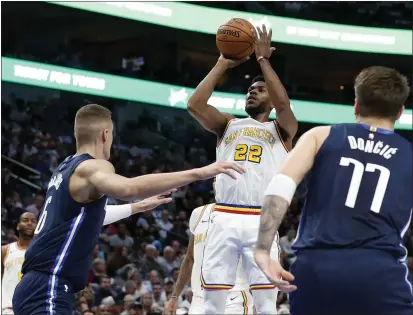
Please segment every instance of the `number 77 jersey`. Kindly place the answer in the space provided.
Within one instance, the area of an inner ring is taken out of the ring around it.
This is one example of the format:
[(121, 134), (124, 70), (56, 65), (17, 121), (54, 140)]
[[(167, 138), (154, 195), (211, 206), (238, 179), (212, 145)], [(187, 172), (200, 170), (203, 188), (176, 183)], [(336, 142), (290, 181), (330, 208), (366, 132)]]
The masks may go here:
[(356, 248), (377, 249), (388, 252), (396, 257), (401, 258), (406, 255), (406, 250), (402, 245), (404, 236), (410, 223), (412, 212), (412, 144), (394, 132), (361, 124), (339, 124), (331, 127), (330, 133), (318, 152), (312, 169), (307, 178), (308, 191), (306, 201), (303, 208), (298, 235), (293, 247), (297, 250), (313, 248)]
[(235, 181), (226, 175), (218, 175), (216, 179), (216, 202), (222, 204), (248, 206), (261, 206), (264, 192), (267, 186), (287, 157), (288, 152), (281, 136), (278, 124), (276, 121), (262, 123), (251, 118), (233, 119), (229, 121), (226, 129), (221, 139), (218, 143), (216, 153), (216, 161), (235, 161), (244, 166), (246, 172)]

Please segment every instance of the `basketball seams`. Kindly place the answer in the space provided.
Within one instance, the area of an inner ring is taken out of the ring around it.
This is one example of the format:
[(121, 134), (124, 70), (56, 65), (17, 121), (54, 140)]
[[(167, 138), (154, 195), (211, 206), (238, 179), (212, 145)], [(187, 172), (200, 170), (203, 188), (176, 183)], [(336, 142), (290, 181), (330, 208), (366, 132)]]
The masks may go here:
[(225, 25), (221, 25), (219, 28), (226, 26), (228, 27), (232, 27), (242, 32), (250, 38), (251, 38), (252, 41), (255, 42), (253, 38), (254, 37), (252, 37), (242, 29), (238, 27), (232, 25), (224, 24)]
[(244, 53), (246, 51), (251, 47), (253, 46), (251, 45), (249, 45), (245, 50), (236, 54), (232, 54), (228, 56), (230, 57), (234, 57)]

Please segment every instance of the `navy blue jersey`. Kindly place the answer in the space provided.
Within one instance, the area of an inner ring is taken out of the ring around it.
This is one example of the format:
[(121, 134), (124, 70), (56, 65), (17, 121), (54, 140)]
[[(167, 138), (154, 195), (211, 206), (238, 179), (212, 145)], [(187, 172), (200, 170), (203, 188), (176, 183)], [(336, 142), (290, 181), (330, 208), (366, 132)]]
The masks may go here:
[(26, 252), (25, 259), (22, 269), (23, 275), (33, 270), (49, 274), (52, 286), (60, 276), (71, 283), (75, 292), (83, 289), (87, 282), (88, 270), (91, 265), (93, 248), (97, 242), (104, 221), (107, 198), (103, 197), (96, 201), (85, 204), (79, 203), (72, 198), (69, 189), (69, 180), (78, 165), (86, 160), (94, 158), (87, 154), (66, 158), (52, 175), (46, 195), (45, 204), (39, 218), (34, 238)]
[(309, 249), (336, 248), (356, 248), (377, 249), (389, 252), (398, 258), (406, 255), (406, 250), (401, 246), (403, 237), (407, 230), (412, 215), (412, 144), (397, 134), (383, 129), (378, 129), (362, 124), (338, 124), (331, 127), (330, 133), (318, 152), (312, 169), (308, 176), (308, 191), (303, 210), (297, 239), (293, 246), (294, 250)]

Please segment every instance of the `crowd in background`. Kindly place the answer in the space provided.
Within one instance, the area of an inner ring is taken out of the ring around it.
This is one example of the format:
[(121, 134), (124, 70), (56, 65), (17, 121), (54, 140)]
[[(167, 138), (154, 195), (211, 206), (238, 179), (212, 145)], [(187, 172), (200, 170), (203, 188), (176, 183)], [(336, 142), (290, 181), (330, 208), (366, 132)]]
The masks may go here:
[[(165, 304), (170, 298), (189, 239), (188, 220), (193, 209), (215, 201), (211, 181), (200, 181), (181, 188), (173, 194), (175, 202), (104, 227), (95, 248), (93, 262), (90, 268), (88, 285), (84, 291), (78, 293), (74, 314), (121, 315), (138, 315), (161, 314)], [(75, 152), (72, 124), (76, 108), (60, 107), (57, 100), (40, 98), (36, 102), (15, 94), (2, 98), (2, 174), (1, 233), (2, 245), (16, 240), (16, 227), (19, 216), (27, 210), (37, 216), (43, 207), (45, 190), (51, 174), (65, 157)], [(124, 125), (115, 139), (111, 159), (118, 173), (129, 177), (161, 172), (177, 171), (205, 165), (214, 159), (214, 137), (194, 125), (193, 121), (176, 116), (169, 125), (152, 114), (143, 112), (136, 121)], [(209, 66), (186, 57), (178, 67), (166, 67), (159, 71), (149, 66), (145, 59), (151, 56), (142, 54), (143, 59), (119, 60), (118, 68), (110, 69), (88, 57), (78, 46), (68, 42), (52, 53), (43, 54), (36, 52), (13, 49), (6, 51), (7, 56), (88, 70), (92, 70), (192, 87), (199, 83), (209, 70)], [(290, 16), (295, 13), (303, 17), (323, 16), (326, 20), (332, 19), (328, 4), (300, 3), (295, 2), (277, 3), (247, 3), (225, 2), (227, 8), (267, 14), (274, 11), (281, 15)], [(395, 10), (386, 10), (386, 4), (358, 7), (359, 14), (350, 17), (364, 26), (367, 20), (373, 27), (380, 19), (381, 26), (398, 27), (406, 26), (403, 12), (404, 4), (398, 3)], [(283, 254), (283, 264), (287, 267), (294, 262), (295, 257), (291, 247), (297, 231), (300, 214), (301, 198), (295, 198), (290, 210), (282, 224), (280, 244)], [(143, 141), (132, 141), (132, 135), (145, 130), (182, 146), (152, 145)], [(218, 88), (225, 91), (244, 93), (250, 81), (238, 75), (238, 81), (224, 82)], [(411, 226), (406, 236), (410, 271), (413, 271), (413, 236)], [(189, 285), (179, 300), (180, 307), (188, 310), (192, 297)], [(339, 7), (346, 12), (357, 4), (345, 4), (340, 2)], [(335, 20), (338, 16), (334, 14), (334, 22), (346, 23), (345, 19)], [(279, 303), (287, 303), (285, 296), (279, 299)], [(118, 200), (110, 199), (109, 204), (118, 204)], [(289, 94), (293, 89), (287, 85)]]

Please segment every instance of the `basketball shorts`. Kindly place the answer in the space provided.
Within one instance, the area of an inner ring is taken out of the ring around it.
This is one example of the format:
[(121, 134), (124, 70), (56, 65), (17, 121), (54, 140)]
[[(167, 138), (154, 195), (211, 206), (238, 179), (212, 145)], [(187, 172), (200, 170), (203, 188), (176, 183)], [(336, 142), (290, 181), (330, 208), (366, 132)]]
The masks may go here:
[(15, 315), (73, 315), (74, 295), (71, 284), (63, 278), (57, 277), (52, 277), (46, 274), (34, 271), (31, 271), (24, 275), (15, 290), (13, 298), (13, 308)]
[[(225, 314), (232, 315), (236, 314), (249, 315), (253, 315), (253, 299), (250, 293), (246, 291), (229, 291), (227, 299), (225, 309)], [(188, 313), (190, 315), (205, 315), (204, 297), (194, 296)]]
[(13, 309), (9, 308), (3, 308), (1, 311), (1, 315), (14, 315)]
[(291, 314), (300, 315), (413, 315), (413, 299), (411, 287), (407, 280), (407, 267), (390, 254), (378, 250), (368, 249), (353, 249), (327, 250), (302, 250), (297, 253), (297, 259), (291, 267), (291, 271), (295, 278), (294, 283), (297, 287), (296, 291), (290, 293)]
[[(238, 262), (241, 254), (245, 274), (251, 290), (262, 289), (273, 289), (274, 285), (269, 280), (257, 265), (254, 260), (253, 253), (258, 234), (260, 219), (260, 215), (252, 214), (244, 214), (220, 212), (218, 203), (214, 211), (211, 216), (207, 240), (205, 245), (203, 262), (201, 269), (201, 281), (205, 290), (217, 290), (230, 289), (234, 286)], [(277, 234), (271, 253), (272, 258), (279, 259), (278, 238)], [(246, 212), (250, 209), (244, 208)]]

